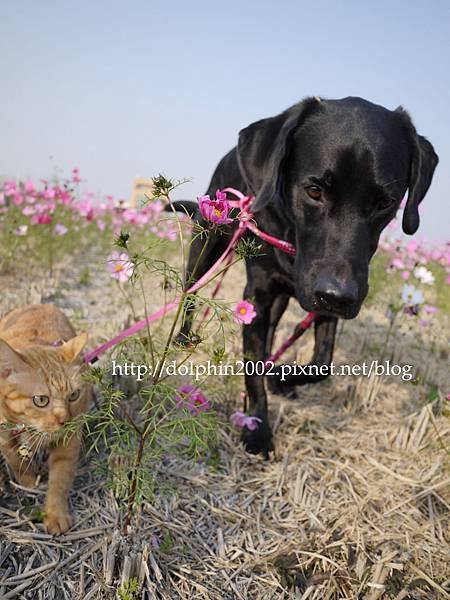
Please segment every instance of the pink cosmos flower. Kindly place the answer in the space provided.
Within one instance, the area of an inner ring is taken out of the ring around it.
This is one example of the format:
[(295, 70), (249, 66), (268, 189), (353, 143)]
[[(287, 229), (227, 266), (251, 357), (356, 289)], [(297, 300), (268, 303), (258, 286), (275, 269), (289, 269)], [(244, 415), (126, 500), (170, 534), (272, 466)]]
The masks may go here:
[(147, 205), (146, 209), (150, 211), (152, 213), (153, 217), (153, 218), (157, 218), (164, 210), (165, 205), (164, 204), (161, 200), (157, 200), (150, 203), (152, 204)]
[(243, 300), (243, 301), (238, 302), (234, 310), (234, 317), (236, 322), (244, 324), (249, 324), (253, 321), (256, 316), (256, 312), (254, 308), (253, 304), (247, 301)]
[(200, 212), (204, 219), (219, 225), (232, 223), (233, 219), (229, 218), (228, 214), (230, 210), (230, 205), (226, 198), (226, 193), (217, 190), (216, 195), (216, 199), (211, 199), (209, 195), (202, 196), (198, 198)]
[(68, 232), (68, 228), (62, 224), (59, 223), (55, 225), (54, 230), (55, 235), (63, 236)]
[(391, 266), (397, 269), (404, 269), (405, 267), (404, 262), (399, 258), (394, 258), (391, 262)]
[(23, 204), (24, 200), (24, 198), (20, 191), (16, 191), (13, 196), (13, 204), (15, 205), (19, 205)]
[(3, 189), (6, 196), (7, 196), (11, 195), (15, 193), (17, 187), (16, 182), (15, 180), (8, 180), (3, 183)]
[(122, 221), (121, 219), (116, 217), (117, 216), (113, 216), (112, 223), (112, 225), (113, 231), (115, 235), (119, 235), (122, 227)]
[(431, 251), (431, 255), (430, 258), (435, 261), (439, 261), (442, 257), (442, 251), (439, 249), (434, 249)]
[(435, 306), (426, 304), (423, 305), (423, 310), (424, 310), (426, 314), (431, 314), (429, 315), (435, 314), (437, 313), (439, 309)]
[(405, 248), (406, 251), (409, 255), (414, 257), (419, 245), (419, 243), (416, 239), (412, 239), (414, 240), (409, 241)]
[(242, 427), (247, 427), (251, 432), (257, 429), (259, 425), (262, 421), (260, 418), (252, 416), (248, 416), (244, 413), (240, 411), (237, 411), (230, 416), (230, 420), (234, 426), (244, 428)]
[(56, 193), (54, 189), (52, 188), (48, 188), (44, 190), (42, 194), (43, 198), (48, 199), (46, 200), (52, 199), (55, 197)]
[(27, 180), (24, 185), (24, 189), (26, 193), (31, 195), (32, 194), (35, 192), (35, 188), (34, 184), (31, 180)]
[(175, 398), (177, 401), (177, 407), (181, 409), (187, 409), (192, 415), (197, 415), (201, 412), (205, 412), (211, 409), (211, 405), (209, 401), (199, 388), (197, 388), (190, 384), (183, 384), (178, 389), (179, 394)]
[(76, 184), (81, 182), (81, 178), (79, 176), (79, 170), (78, 168), (74, 168), (73, 170), (72, 168), (72, 176), (71, 181)]
[(122, 218), (126, 221), (132, 224), (140, 226), (144, 226), (149, 222), (150, 218), (150, 214), (148, 210), (142, 209), (144, 210), (138, 210), (130, 208), (124, 210), (122, 214)]
[(137, 224), (137, 213), (136, 209), (128, 208), (124, 210), (122, 214), (122, 218), (126, 221), (132, 224)]
[(48, 214), (36, 214), (32, 216), (31, 221), (34, 224), (50, 224), (52, 221), (52, 216)]
[(123, 283), (128, 281), (132, 275), (135, 267), (134, 263), (130, 261), (129, 257), (127, 253), (121, 253), (115, 250), (111, 254), (108, 260), (108, 268), (112, 278), (116, 278), (119, 282)]
[(78, 203), (77, 208), (80, 215), (85, 217), (87, 221), (92, 221), (94, 217), (94, 210), (92, 205), (89, 200), (82, 200), (82, 201)]
[(224, 192), (218, 189), (216, 192), (216, 201), (228, 202), (227, 201), (227, 196), (226, 192)]
[(401, 275), (402, 279), (406, 281), (410, 276), (410, 272), (406, 270), (401, 273)]
[(60, 197), (62, 204), (67, 205), (71, 203), (72, 201), (72, 197), (68, 191), (66, 190), (61, 190)]
[(56, 209), (56, 202), (52, 200), (49, 201), (44, 204), (44, 210), (50, 213), (53, 213)]

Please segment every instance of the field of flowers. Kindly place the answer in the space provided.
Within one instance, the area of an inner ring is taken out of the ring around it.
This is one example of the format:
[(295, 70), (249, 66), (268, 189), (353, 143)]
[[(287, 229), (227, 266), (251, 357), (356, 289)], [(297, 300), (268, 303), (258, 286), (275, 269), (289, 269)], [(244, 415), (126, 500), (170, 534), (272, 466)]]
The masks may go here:
[[(271, 395), (270, 404), (277, 452), (269, 462), (245, 453), (238, 440), (241, 427), (257, 428), (259, 421), (242, 411), (243, 380), (239, 377), (165, 377), (157, 367), (151, 386), (139, 385), (135, 377), (112, 377), (110, 359), (155, 365), (161, 357), (180, 366), (190, 361), (234, 362), (241, 357), (240, 329), (255, 317), (251, 302), (243, 302), (244, 273), (242, 260), (233, 265), (215, 302), (210, 299), (212, 284), (199, 293), (192, 343), (182, 348), (171, 343), (182, 313), (164, 317), (101, 358), (90, 370), (98, 392), (92, 415), (86, 420), (87, 448), (71, 498), (77, 520), (73, 529), (57, 540), (43, 533), (38, 511), (45, 489), (23, 490), (5, 478), (0, 505), (0, 598), (146, 598), (279, 599), (436, 599), (449, 597), (450, 455), (448, 341), (450, 306), (450, 244), (396, 236), (397, 220), (390, 225), (371, 264), (369, 295), (358, 319), (339, 323), (335, 363), (355, 364), (374, 359), (414, 367), (414, 377), (408, 382), (392, 376), (336, 378), (302, 389), (297, 401)], [(40, 182), (7, 180), (0, 182), (0, 281), (3, 290), (0, 314), (27, 302), (54, 302), (66, 312), (78, 330), (89, 330), (91, 346), (102, 343), (179, 295), (192, 224), (164, 210), (170, 191), (164, 178), (155, 178), (156, 196), (137, 209), (126, 208), (111, 196), (99, 198), (87, 191), (77, 168), (65, 180)], [(204, 216), (218, 226), (229, 219), (226, 195), (219, 191), (217, 199), (199, 198)], [(292, 301), (280, 325), (275, 345), (279, 346), (305, 313)], [(313, 347), (311, 333), (287, 353), (286, 362), (307, 363)]]
[[(42, 180), (38, 183), (27, 181), (6, 180), (0, 183), (1, 269), (24, 258), (31, 264), (35, 263), (50, 269), (57, 262), (93, 246), (106, 248), (111, 247), (113, 238), (123, 231), (132, 230), (146, 235), (150, 234), (173, 241), (177, 240), (177, 229), (173, 220), (164, 215), (164, 202), (160, 199), (153, 199), (140, 208), (125, 208), (111, 195), (99, 199), (89, 191), (81, 191), (82, 180), (78, 169), (74, 168), (70, 177), (57, 182)], [(418, 323), (424, 327), (438, 311), (450, 312), (450, 297), (446, 286), (450, 285), (450, 242), (433, 243), (419, 237), (409, 240), (395, 235), (399, 220), (395, 219), (389, 226), (380, 243), (380, 249), (372, 266), (371, 298), (389, 283), (391, 288), (398, 283), (399, 292), (396, 297), (386, 298), (391, 317), (400, 310), (419, 317)], [(226, 218), (216, 222), (220, 224), (232, 221)]]
[(82, 252), (91, 247), (97, 247), (103, 244), (111, 247), (113, 236), (119, 234), (122, 229), (144, 230), (156, 236), (173, 240), (177, 237), (172, 221), (160, 218), (164, 203), (157, 199), (138, 210), (131, 208), (120, 208), (120, 204), (111, 196), (97, 198), (89, 191), (80, 192), (81, 180), (78, 169), (74, 168), (70, 177), (57, 182), (42, 180), (38, 183), (27, 181), (6, 180), (0, 184), (1, 241), (0, 241), (2, 269), (24, 258), (30, 263), (42, 265), (51, 270), (53, 265), (76, 252)]

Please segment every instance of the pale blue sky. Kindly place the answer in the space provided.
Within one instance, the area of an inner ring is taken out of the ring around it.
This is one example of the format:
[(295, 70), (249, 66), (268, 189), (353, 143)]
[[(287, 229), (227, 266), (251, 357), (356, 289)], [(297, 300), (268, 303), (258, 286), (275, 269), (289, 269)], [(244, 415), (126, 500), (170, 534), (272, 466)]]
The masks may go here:
[(450, 176), (449, 172), (450, 94), (450, 3), (445, 1), (310, 2), (302, 1), (143, 1), (34, 1), (2, 2), (0, 10), (0, 62), (1, 84), (0, 115), (0, 176), (47, 177), (57, 167), (67, 172), (76, 165), (95, 192), (129, 197), (135, 175), (149, 177), (161, 171), (173, 177), (194, 179), (177, 196), (194, 197), (204, 192), (216, 163), (236, 142), (238, 130), (256, 119), (275, 114), (305, 96), (342, 97), (353, 94), (393, 108), (402, 103), (410, 112), (419, 132), (430, 139), (441, 158), (431, 190), (425, 201), (420, 233), (438, 239), (448, 239)]

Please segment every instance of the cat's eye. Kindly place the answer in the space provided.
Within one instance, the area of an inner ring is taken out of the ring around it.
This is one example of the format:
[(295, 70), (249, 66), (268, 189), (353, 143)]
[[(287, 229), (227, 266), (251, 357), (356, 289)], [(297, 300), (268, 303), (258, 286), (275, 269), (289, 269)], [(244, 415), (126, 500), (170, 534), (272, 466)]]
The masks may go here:
[(49, 403), (49, 397), (45, 395), (34, 395), (32, 399), (36, 407), (42, 408), (46, 407)]
[(69, 402), (73, 402), (77, 400), (79, 398), (80, 394), (80, 390), (78, 389), (76, 389), (70, 394), (68, 398)]
[(309, 197), (314, 200), (316, 201), (320, 201), (322, 196), (322, 191), (320, 187), (315, 185), (311, 185), (307, 187), (306, 186), (305, 190)]

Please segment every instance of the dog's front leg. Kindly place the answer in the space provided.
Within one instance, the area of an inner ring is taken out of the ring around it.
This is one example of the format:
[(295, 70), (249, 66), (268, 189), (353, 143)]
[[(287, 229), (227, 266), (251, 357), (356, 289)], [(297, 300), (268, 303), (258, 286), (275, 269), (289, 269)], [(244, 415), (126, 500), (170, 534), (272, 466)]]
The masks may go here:
[[(183, 284), (184, 291), (190, 287), (210, 269), (219, 258), (226, 248), (230, 237), (213, 231), (209, 231), (208, 233), (201, 235), (195, 232), (191, 243), (186, 271), (186, 278)], [(190, 340), (192, 324), (195, 311), (196, 304), (193, 293), (184, 303), (181, 327), (175, 339), (176, 343), (184, 346), (189, 344)], [(201, 225), (206, 226), (204, 220)]]
[(337, 321), (335, 317), (318, 316), (315, 320), (314, 325), (315, 339), (313, 356), (311, 362), (306, 365), (277, 365), (274, 376), (269, 377), (269, 388), (272, 392), (294, 398), (296, 397), (295, 387), (321, 381), (330, 375), (330, 365), (332, 361), (333, 355)]
[[(264, 381), (264, 375), (259, 374), (266, 356), (266, 349), (267, 339), (270, 323), (270, 309), (271, 303), (267, 300), (270, 295), (264, 294), (265, 299), (258, 302), (258, 298), (254, 302), (254, 307), (257, 314), (252, 323), (243, 327), (243, 341), (245, 372), (245, 380), (248, 398), (249, 414), (260, 419), (255, 430), (250, 430), (245, 427), (242, 436), (246, 450), (252, 453), (262, 453), (267, 460), (269, 453), (273, 449), (272, 434), (268, 420), (267, 398)], [(246, 291), (245, 298), (253, 295)]]

